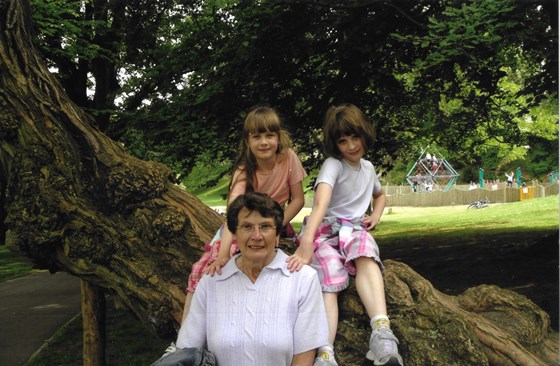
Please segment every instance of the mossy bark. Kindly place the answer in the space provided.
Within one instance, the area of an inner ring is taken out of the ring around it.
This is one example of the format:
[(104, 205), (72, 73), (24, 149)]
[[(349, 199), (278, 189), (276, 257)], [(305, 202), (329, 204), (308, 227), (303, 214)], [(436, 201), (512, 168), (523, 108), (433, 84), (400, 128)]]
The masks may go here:
[(184, 294), (183, 290), (188, 270), (223, 219), (194, 196), (187, 194), (174, 183), (172, 171), (164, 165), (139, 160), (129, 155), (122, 146), (98, 131), (86, 114), (70, 101), (55, 78), (48, 70), (31, 41), (28, 6), (25, 1), (0, 1), (0, 59), (0, 170), (2, 174), (0, 181), (2, 227), (7, 245), (31, 258), (37, 266), (52, 271), (64, 270), (117, 294), (120, 300), (157, 332), (172, 331), (175, 320), (180, 318)]
[[(127, 154), (124, 148), (97, 130), (89, 117), (69, 99), (41, 59), (31, 40), (28, 4), (24, 1), (0, 0), (0, 228), (10, 248), (22, 252), (42, 268), (66, 271), (112, 293), (146, 325), (159, 334), (173, 333), (181, 316), (185, 285), (190, 268), (223, 220), (217, 213), (174, 184), (171, 170), (163, 165), (139, 160)], [(457, 296), (444, 295), (406, 265), (387, 260), (385, 275), (387, 300), (394, 331), (401, 341), (400, 349), (407, 365), (558, 365), (558, 334), (550, 329), (548, 315), (523, 296), (492, 286), (480, 286)], [(353, 285), (340, 296), (341, 316), (336, 347), (341, 365), (363, 365), (370, 331), (369, 322)]]

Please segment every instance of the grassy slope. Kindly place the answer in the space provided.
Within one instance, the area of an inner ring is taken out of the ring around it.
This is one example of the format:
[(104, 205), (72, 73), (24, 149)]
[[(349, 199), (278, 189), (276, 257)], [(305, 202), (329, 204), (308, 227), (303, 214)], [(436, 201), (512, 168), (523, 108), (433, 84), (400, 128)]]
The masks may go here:
[(210, 206), (225, 206), (226, 202), (224, 198), (227, 195), (229, 182), (229, 177), (223, 177), (215, 187), (198, 191), (191, 192), (195, 195), (207, 205)]
[[(169, 344), (170, 340), (159, 338), (151, 334), (134, 316), (131, 312), (121, 309), (115, 309), (109, 298), (107, 303), (106, 338), (106, 355), (107, 365), (146, 366), (159, 358)], [(66, 366), (83, 366), (82, 355), (83, 349), (82, 338), (82, 317), (78, 316), (59, 330), (48, 342), (40, 352), (28, 362), (25, 366), (51, 366), (55, 365)]]
[[(195, 195), (207, 205), (212, 207), (213, 206), (226, 206), (226, 197), (228, 192), (229, 178), (224, 176), (215, 187), (208, 189), (204, 189), (196, 190), (192, 192)], [(312, 191), (307, 188), (306, 189), (312, 176), (307, 176), (303, 182), (304, 190), (306, 190), (305, 196), (307, 201), (311, 202), (312, 196)]]

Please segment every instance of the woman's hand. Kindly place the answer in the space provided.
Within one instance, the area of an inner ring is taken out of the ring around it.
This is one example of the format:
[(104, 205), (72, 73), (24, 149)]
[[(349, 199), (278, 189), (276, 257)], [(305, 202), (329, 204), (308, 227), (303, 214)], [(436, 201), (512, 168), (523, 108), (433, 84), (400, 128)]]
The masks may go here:
[(306, 244), (305, 245), (303, 241), (293, 255), (290, 256), (287, 260), (288, 268), (291, 272), (298, 271), (306, 264), (310, 264), (312, 262), (313, 254), (313, 244)]
[(221, 268), (229, 261), (229, 257), (222, 257), (218, 256), (216, 260), (203, 270), (203, 273), (212, 276), (216, 273), (221, 276)]

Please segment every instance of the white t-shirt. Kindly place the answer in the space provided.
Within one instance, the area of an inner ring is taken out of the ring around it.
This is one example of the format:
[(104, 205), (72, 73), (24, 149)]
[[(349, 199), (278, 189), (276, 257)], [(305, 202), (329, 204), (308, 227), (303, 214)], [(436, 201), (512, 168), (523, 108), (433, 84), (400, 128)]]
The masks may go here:
[(351, 166), (345, 161), (329, 157), (323, 164), (316, 181), (315, 189), (319, 183), (326, 183), (332, 187), (332, 195), (329, 206), (325, 215), (325, 219), (343, 218), (355, 222), (363, 216), (369, 207), (373, 195), (381, 192), (382, 188), (372, 163), (361, 158), (359, 168), (355, 168)]
[(249, 279), (236, 265), (236, 260), (241, 254), (234, 256), (222, 270), (222, 275), (203, 276), (195, 292), (187, 318), (180, 330), (177, 341), (177, 348), (194, 347), (205, 347), (215, 354), (219, 366), (290, 365), (294, 355), (320, 347), (328, 343), (328, 332), (326, 316), (317, 273), (311, 267), (305, 266), (299, 271), (291, 273), (287, 268), (286, 260), (288, 256), (278, 249), (274, 260), (264, 268), (254, 284)]

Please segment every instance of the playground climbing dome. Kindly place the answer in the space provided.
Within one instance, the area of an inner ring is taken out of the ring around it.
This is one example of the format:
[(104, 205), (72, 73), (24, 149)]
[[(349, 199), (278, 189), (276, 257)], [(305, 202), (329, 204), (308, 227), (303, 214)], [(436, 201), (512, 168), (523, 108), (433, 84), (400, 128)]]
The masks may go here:
[(406, 179), (415, 192), (430, 191), (437, 189), (447, 191), (454, 185), (459, 175), (436, 148), (432, 149), (433, 155), (428, 150), (430, 146), (426, 146), (412, 167), (407, 174)]

